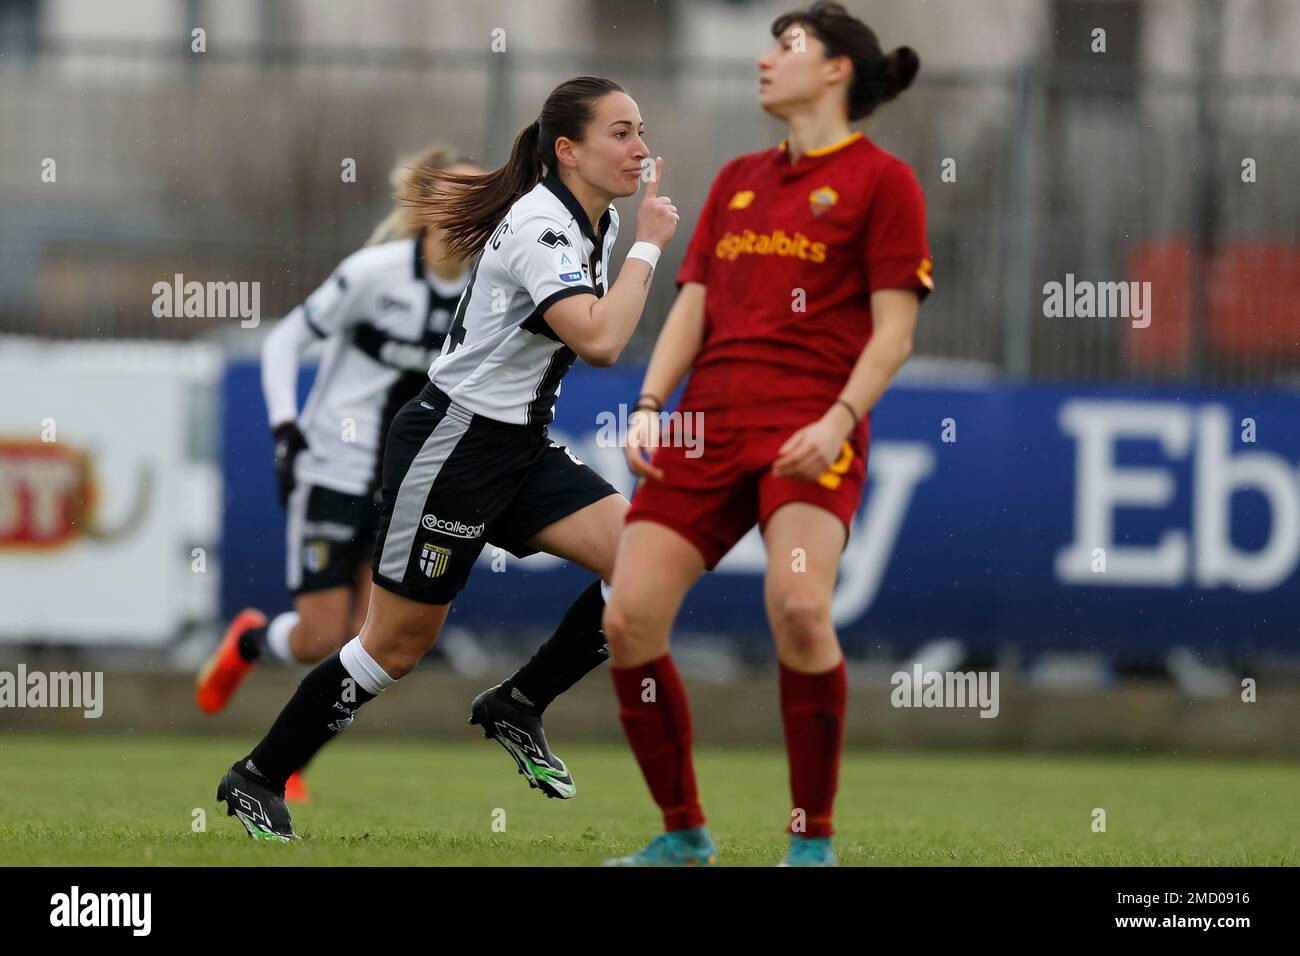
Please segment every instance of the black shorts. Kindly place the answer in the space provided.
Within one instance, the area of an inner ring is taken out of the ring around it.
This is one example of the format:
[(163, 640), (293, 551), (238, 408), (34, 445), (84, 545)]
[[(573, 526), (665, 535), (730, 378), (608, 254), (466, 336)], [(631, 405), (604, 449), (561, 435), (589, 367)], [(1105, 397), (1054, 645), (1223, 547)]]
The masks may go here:
[(544, 528), (618, 491), (603, 478), (550, 439), (544, 426), (504, 424), (467, 411), (430, 383), (420, 396), (404, 405), (393, 421), (387, 438), (383, 466), (383, 497), (372, 563), (373, 582), (389, 591), (428, 604), (447, 604), (463, 586), (486, 542), (522, 558), (537, 552), (526, 543)]
[(299, 483), (293, 490), (288, 500), (286, 525), (287, 547), (287, 586), (295, 596), (339, 587), (354, 588), (358, 567), (370, 562), (378, 518), (378, 505), (373, 495), (356, 496), (316, 485)]

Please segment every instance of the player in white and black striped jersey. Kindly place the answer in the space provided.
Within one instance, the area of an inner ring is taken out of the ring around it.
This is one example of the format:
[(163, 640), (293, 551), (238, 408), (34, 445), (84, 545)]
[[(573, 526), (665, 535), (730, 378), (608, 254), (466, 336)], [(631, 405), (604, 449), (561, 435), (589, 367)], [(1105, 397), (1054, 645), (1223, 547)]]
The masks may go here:
[[(469, 175), (483, 171), (442, 145), (433, 145), (397, 163), (391, 178), (400, 200), (390, 215), (376, 227), (366, 246), (346, 258), (317, 290), (279, 322), (263, 344), (262, 385), (275, 445), (275, 469), (281, 504), (287, 508), (287, 583), (296, 607), (268, 622), (261, 612), (251, 608), (240, 613), (201, 673), (197, 692), (199, 707), (212, 714), (224, 708), (252, 664), (262, 657), (313, 664), (339, 649), (359, 629), (368, 605), (370, 562), (378, 514), (377, 494), (384, 441), (396, 412), (427, 383), (427, 367), (440, 350), (469, 277), (469, 262), (448, 254), (440, 231), (419, 225), (409, 205), (401, 202), (404, 177), (413, 168), (440, 168)], [(297, 408), (298, 356), (318, 342), (324, 347), (318, 373), (303, 410)]]
[[(487, 541), (520, 556), (540, 550), (568, 559), (608, 581), (627, 503), (606, 481), (546, 436), (561, 378), (578, 356), (596, 365), (613, 364), (637, 327), (657, 258), (677, 227), (677, 208), (657, 193), (661, 160), (649, 165), (638, 106), (615, 83), (596, 77), (578, 77), (554, 89), (536, 121), (519, 134), (507, 165), (481, 178), (424, 170), (423, 221), (444, 230), (452, 254), (482, 252), (427, 386), (395, 418), (385, 451), (383, 495), (369, 612), (360, 634), (307, 675), (264, 739), (223, 777), (218, 794), (254, 837), (293, 838), (291, 821), (281, 798), (285, 779), (352, 721), (359, 708), (412, 669), (435, 642), (453, 599)], [(599, 579), (575, 599), (555, 635), (511, 679), (477, 697), (471, 719), (506, 748), (530, 782), (549, 796), (573, 796), (573, 777), (548, 748), (539, 718), (548, 703), (608, 656), (600, 621), (605, 606)], [(634, 194), (649, 168), (654, 170), (638, 210), (637, 239), (614, 284), (608, 283), (605, 266), (618, 227), (611, 200)], [(254, 819), (239, 795), (255, 799), (264, 811)]]
[(428, 371), (431, 381), (451, 399), (474, 413), (504, 423), (525, 425), (549, 423), (562, 378), (577, 358), (575, 352), (549, 327), (544, 317), (550, 306), (572, 295), (603, 295), (606, 287), (604, 268), (618, 231), (618, 212), (610, 205), (594, 228), (574, 195), (553, 172), (515, 202), (490, 237), (473, 270), (467, 294), (462, 298), (441, 356)]

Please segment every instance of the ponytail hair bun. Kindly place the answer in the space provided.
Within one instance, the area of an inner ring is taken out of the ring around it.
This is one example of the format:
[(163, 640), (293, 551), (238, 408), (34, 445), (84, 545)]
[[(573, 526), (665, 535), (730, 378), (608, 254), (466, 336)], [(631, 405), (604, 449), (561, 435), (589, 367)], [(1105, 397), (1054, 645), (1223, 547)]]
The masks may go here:
[(916, 52), (909, 46), (899, 46), (886, 55), (883, 87), (884, 101), (892, 100), (909, 87), (919, 71), (920, 59)]

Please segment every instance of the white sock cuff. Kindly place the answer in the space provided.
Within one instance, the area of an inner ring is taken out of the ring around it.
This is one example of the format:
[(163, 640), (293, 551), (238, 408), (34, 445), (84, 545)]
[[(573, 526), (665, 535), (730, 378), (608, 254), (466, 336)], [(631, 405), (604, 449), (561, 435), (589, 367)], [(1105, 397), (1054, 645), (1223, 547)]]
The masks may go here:
[(340, 652), (340, 661), (345, 669), (365, 691), (373, 695), (378, 695), (395, 682), (366, 651), (363, 647), (360, 637), (356, 636), (344, 646)]
[(268, 626), (266, 641), (266, 647), (270, 656), (279, 661), (290, 662), (295, 660), (290, 647), (290, 633), (300, 619), (299, 614), (293, 610), (277, 615)]
[(608, 582), (607, 582), (602, 579), (600, 583), (600, 592), (605, 603), (608, 604), (612, 593), (612, 589)]

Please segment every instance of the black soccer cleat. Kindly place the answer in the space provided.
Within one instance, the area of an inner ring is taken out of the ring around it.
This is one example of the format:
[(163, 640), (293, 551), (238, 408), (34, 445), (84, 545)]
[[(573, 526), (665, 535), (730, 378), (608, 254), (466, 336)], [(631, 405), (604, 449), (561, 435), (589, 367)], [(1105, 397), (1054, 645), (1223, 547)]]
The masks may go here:
[(531, 787), (539, 789), (550, 798), (568, 799), (576, 795), (576, 788), (564, 762), (549, 750), (540, 718), (528, 707), (499, 692), (502, 685), (498, 685), (479, 694), (472, 702), (469, 723), (483, 728), (486, 737), (497, 741), (515, 760), (519, 773), (525, 776)]
[(286, 842), (299, 839), (292, 829), (291, 819), (282, 793), (277, 793), (257, 779), (261, 776), (237, 766), (227, 771), (219, 783), (216, 793), (217, 801), (226, 803), (228, 816), (236, 816), (252, 839), (276, 842)]

